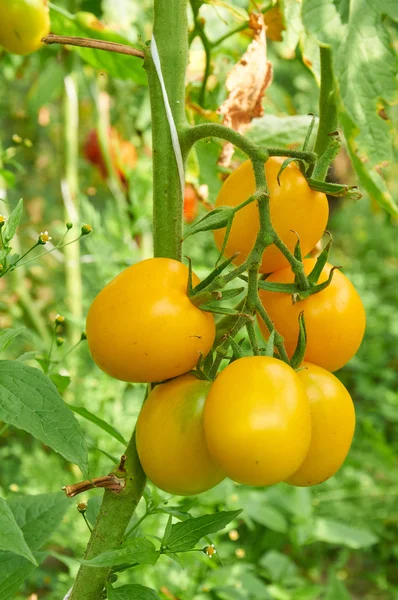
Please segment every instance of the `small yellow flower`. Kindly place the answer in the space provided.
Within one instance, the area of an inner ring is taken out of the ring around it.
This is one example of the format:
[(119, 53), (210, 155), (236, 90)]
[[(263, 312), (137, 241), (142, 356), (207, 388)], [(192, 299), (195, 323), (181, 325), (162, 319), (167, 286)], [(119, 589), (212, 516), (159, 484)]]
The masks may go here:
[(86, 502), (82, 502), (77, 505), (77, 508), (80, 513), (84, 513), (87, 509), (87, 504)]
[(3, 227), (6, 221), (6, 217), (2, 215), (0, 215), (0, 228)]
[(58, 347), (63, 345), (65, 341), (63, 337), (58, 336), (56, 339), (56, 343)]
[(235, 555), (236, 553), (237, 558), (244, 558), (246, 554), (245, 555), (245, 550), (241, 548), (239, 548), (235, 550)]
[(58, 314), (57, 314), (55, 318), (55, 323), (56, 325), (60, 325), (60, 324), (64, 323), (65, 319), (62, 315)]
[(81, 234), (83, 235), (87, 235), (93, 231), (93, 229), (91, 225), (89, 224), (84, 224), (81, 228)]
[(12, 141), (17, 144), (19, 144), (23, 141), (21, 137), (18, 134), (14, 134), (12, 137)]
[(44, 231), (46, 232), (41, 232), (39, 236), (39, 244), (44, 245), (53, 239), (50, 237), (48, 231)]
[(229, 535), (229, 537), (232, 541), (236, 541), (239, 537), (239, 534), (237, 530), (231, 530), (228, 535)]
[(212, 558), (217, 552), (214, 544), (212, 544), (210, 545), (205, 547), (203, 551), (209, 558)]

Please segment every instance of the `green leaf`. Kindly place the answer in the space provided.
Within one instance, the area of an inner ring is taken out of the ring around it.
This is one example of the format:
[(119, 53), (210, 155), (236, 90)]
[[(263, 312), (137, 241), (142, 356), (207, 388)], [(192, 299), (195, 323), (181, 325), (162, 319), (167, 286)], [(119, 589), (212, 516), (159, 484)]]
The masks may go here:
[(137, 584), (132, 585), (126, 585), (116, 588), (112, 587), (108, 587), (108, 600), (161, 600), (157, 594), (153, 589)]
[(323, 541), (331, 544), (342, 545), (355, 549), (364, 548), (372, 545), (378, 542), (378, 538), (374, 533), (367, 529), (351, 526), (337, 521), (321, 518), (315, 520), (313, 533), (316, 540)]
[(162, 542), (167, 546), (167, 550), (171, 552), (179, 552), (193, 548), (200, 539), (212, 533), (214, 533), (222, 529), (240, 514), (241, 510), (233, 511), (221, 511), (215, 514), (203, 516), (186, 520), (182, 522), (174, 524), (171, 529), (169, 537), (165, 538)]
[(190, 227), (184, 237), (185, 239), (191, 235), (201, 232), (219, 229), (226, 227), (232, 221), (234, 214), (234, 210), (232, 207), (224, 206), (220, 206), (208, 213), (198, 221)]
[(50, 374), (49, 377), (56, 387), (59, 393), (62, 394), (68, 387), (71, 381), (71, 377), (58, 374)]
[[(36, 550), (41, 546), (46, 543), (60, 523), (70, 503), (63, 493), (45, 494), (33, 496), (13, 496), (7, 501), (16, 521), (24, 534), (26, 541), (32, 550)], [(30, 575), (35, 568), (31, 562), (10, 552), (0, 552), (0, 600), (10, 600), (15, 598), (15, 593), (22, 584)], [(39, 565), (47, 555), (43, 553), (34, 553), (35, 559)]]
[[(0, 552), (0, 579), (1, 583), (0, 590), (0, 600), (15, 600), (15, 594), (20, 587), (36, 568), (34, 564), (21, 556), (8, 552)], [(46, 553), (43, 552), (34, 554), (34, 556), (38, 565), (46, 558)]]
[(291, 358), (291, 365), (293, 369), (297, 369), (301, 364), (303, 362), (306, 348), (307, 341), (307, 337), (305, 324), (304, 311), (299, 314), (298, 322), (299, 320), (299, 332), (297, 344), (293, 355)]
[(15, 519), (22, 531), (26, 541), (30, 548), (34, 551), (40, 549), (42, 545), (48, 541), (53, 533), (60, 524), (70, 504), (70, 502), (63, 492), (53, 493), (25, 496), (13, 496), (8, 500), (8, 504), (13, 514)]
[[(277, 117), (273, 115), (264, 115), (263, 117), (253, 120), (252, 125), (246, 134), (248, 138), (259, 145), (283, 147), (302, 146), (305, 140), (313, 119), (312, 115), (283, 117)], [(318, 121), (316, 118), (316, 125)]]
[(398, 88), (396, 80), (397, 64), (397, 57), (388, 29), (383, 22), (382, 15), (390, 11), (391, 3), (385, 0), (370, 3), (365, 0), (338, 3), (333, 0), (304, 0), (302, 14), (305, 27), (320, 43), (331, 46), (336, 80), (338, 84), (339, 95), (337, 99), (342, 127), (353, 163), (362, 184), (367, 190), (385, 209), (394, 214), (398, 214), (398, 208), (386, 186), (381, 170), (392, 163), (393, 156), (393, 127), (391, 122), (382, 118), (380, 111), (398, 102)]
[(15, 329), (11, 329), (11, 328), (0, 331), (0, 352), (4, 351), (12, 342), (15, 338), (21, 334), (24, 329), (24, 327), (20, 327)]
[(159, 557), (159, 554), (152, 542), (142, 537), (131, 538), (124, 544), (114, 549), (101, 554), (93, 559), (79, 561), (83, 564), (95, 567), (109, 567), (131, 563), (154, 565), (156, 562)]
[(283, 514), (275, 508), (268, 505), (256, 503), (251, 504), (249, 503), (245, 509), (250, 518), (254, 521), (276, 532), (286, 533), (288, 526), (287, 522)]
[(78, 414), (89, 421), (93, 423), (108, 433), (113, 437), (124, 445), (127, 445), (127, 442), (119, 431), (111, 425), (105, 421), (95, 415), (89, 411), (85, 407), (81, 407), (72, 405), (68, 405), (71, 410), (75, 413)]
[(327, 593), (324, 597), (324, 600), (351, 600), (352, 598), (351, 594), (348, 591), (344, 583), (335, 576), (333, 573), (328, 579)]
[[(147, 81), (146, 74), (143, 68), (143, 60), (132, 56), (94, 49), (75, 47), (70, 47), (86, 62), (96, 69), (105, 71), (115, 78), (134, 81), (140, 85), (146, 85)], [(73, 15), (51, 3), (50, 11), (51, 25), (52, 32), (58, 34), (90, 38), (119, 43), (130, 46), (132, 46), (131, 42), (126, 38), (111, 30), (106, 28), (93, 28), (86, 25), (83, 20), (79, 18), (79, 14)]]
[(278, 582), (282, 582), (285, 580), (295, 576), (298, 570), (297, 567), (290, 557), (277, 551), (271, 550), (264, 555), (260, 560), (260, 565), (267, 570), (272, 581)]
[(6, 501), (2, 498), (0, 498), (0, 529), (1, 533), (0, 540), (0, 550), (10, 551), (26, 558), (34, 564), (38, 565), (24, 537), (23, 533), (18, 525), (12, 512)]
[(7, 244), (12, 238), (13, 238), (15, 234), (21, 218), (23, 209), (23, 201), (24, 200), (20, 199), (15, 209), (11, 213), (6, 222), (4, 229), (4, 239)]
[(83, 433), (78, 422), (60, 396), (51, 380), (39, 370), (17, 361), (8, 361), (2, 360), (0, 364), (0, 419), (26, 431), (60, 454), (67, 460), (77, 464), (86, 476), (88, 473), (87, 448)]

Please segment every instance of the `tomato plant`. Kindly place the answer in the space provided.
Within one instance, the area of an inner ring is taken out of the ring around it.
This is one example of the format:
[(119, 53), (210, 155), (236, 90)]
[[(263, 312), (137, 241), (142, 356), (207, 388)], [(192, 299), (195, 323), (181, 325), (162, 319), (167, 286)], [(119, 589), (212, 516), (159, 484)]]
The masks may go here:
[[(205, 356), (209, 351), (214, 341), (215, 331), (214, 317), (210, 314), (202, 311), (191, 303), (187, 295), (188, 271), (186, 266), (174, 260), (163, 258), (153, 258), (136, 264), (123, 271), (100, 292), (92, 304), (87, 317), (87, 339), (93, 358), (99, 367), (117, 379), (133, 382), (156, 382), (178, 376), (194, 368), (201, 354)], [(194, 275), (194, 282), (198, 284), (198, 280)]]
[(155, 387), (144, 404), (137, 422), (137, 448), (141, 463), (146, 474), (155, 485), (168, 493), (187, 496), (201, 493), (213, 487), (226, 476), (210, 457), (206, 443), (203, 426), (203, 411), (206, 398), (212, 382), (200, 380), (192, 375), (185, 375)]
[(42, 46), (41, 39), (50, 32), (50, 23), (49, 10), (47, 4), (47, 0), (1, 0), (0, 5), (0, 45), (8, 51), (17, 54), (23, 55), (31, 53), (37, 50)]
[(311, 434), (310, 412), (309, 403), (300, 380), (294, 370), (281, 361), (273, 358), (256, 356), (241, 358), (232, 363), (219, 374), (209, 391), (205, 405), (204, 418), (205, 436), (211, 456), (230, 478), (237, 482), (249, 485), (261, 486), (274, 484), (286, 479), (295, 472), (304, 459), (309, 449)]
[[(335, 371), (343, 367), (356, 353), (364, 336), (366, 321), (365, 312), (360, 297), (352, 284), (345, 275), (338, 270), (335, 270), (330, 285), (323, 290), (301, 301), (293, 302), (289, 294), (260, 291), (261, 300), (276, 328), (284, 338), (285, 347), (290, 357), (292, 356), (297, 343), (299, 332), (298, 316), (303, 310), (307, 334), (307, 343), (304, 359), (331, 371)], [(286, 268), (273, 273), (266, 281), (276, 283), (294, 283), (294, 274), (290, 268)], [(326, 264), (321, 272), (319, 283), (326, 281), (332, 268), (331, 264)], [(303, 261), (305, 272), (309, 275), (316, 263), (316, 259), (307, 259)], [(263, 333), (267, 338), (268, 334), (266, 327), (260, 319), (260, 327)]]
[(308, 363), (304, 363), (298, 374), (310, 402), (311, 414), (311, 443), (307, 454), (303, 462), (297, 471), (287, 479), (287, 483), (298, 486), (307, 486), (320, 484), (335, 474), (344, 462), (350, 448), (355, 428), (355, 409), (350, 395), (342, 383), (330, 372), (320, 367)]
[[(303, 256), (311, 251), (322, 236), (326, 227), (328, 216), (328, 203), (325, 194), (311, 190), (306, 180), (296, 164), (292, 163), (277, 177), (285, 159), (280, 157), (271, 157), (265, 164), (265, 170), (270, 197), (269, 205), (272, 224), (283, 242), (293, 251), (299, 235)], [(235, 215), (224, 254), (229, 257), (238, 253), (234, 260), (235, 264), (242, 264), (247, 258), (253, 246), (260, 227), (259, 222), (257, 203), (253, 202), (243, 208)], [(236, 207), (244, 202), (255, 193), (256, 185), (251, 161), (246, 161), (229, 176), (223, 185), (217, 197), (216, 207), (227, 206)], [(288, 266), (288, 261), (276, 246), (269, 246), (264, 250), (260, 269), (261, 273), (269, 273)], [(215, 240), (218, 248), (221, 249), (225, 234), (225, 229), (214, 230)]]

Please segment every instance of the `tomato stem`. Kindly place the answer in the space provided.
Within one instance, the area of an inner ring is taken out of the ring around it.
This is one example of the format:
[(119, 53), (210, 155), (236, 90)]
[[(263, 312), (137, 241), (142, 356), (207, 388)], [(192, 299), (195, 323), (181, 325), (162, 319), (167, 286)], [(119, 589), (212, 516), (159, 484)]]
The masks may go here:
[[(338, 120), (336, 98), (336, 86), (334, 77), (332, 53), (331, 49), (327, 47), (320, 47), (321, 78), (319, 108), (319, 125), (314, 149), (316, 154), (320, 157), (327, 152), (329, 148), (334, 143), (333, 136), (329, 136), (337, 129), (338, 124)], [(317, 180), (323, 181), (326, 177), (331, 161), (327, 161), (321, 170), (317, 171)]]

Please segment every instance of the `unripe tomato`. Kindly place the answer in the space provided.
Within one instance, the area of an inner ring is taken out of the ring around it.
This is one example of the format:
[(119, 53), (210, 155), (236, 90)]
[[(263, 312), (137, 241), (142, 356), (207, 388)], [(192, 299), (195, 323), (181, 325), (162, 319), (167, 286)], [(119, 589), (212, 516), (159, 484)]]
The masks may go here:
[(195, 188), (190, 184), (185, 185), (184, 198), (184, 202), (183, 207), (184, 219), (186, 223), (190, 223), (196, 218), (198, 211), (198, 199), (197, 194)]
[(23, 55), (31, 53), (37, 50), (42, 46), (41, 39), (49, 33), (50, 29), (50, 22), (49, 9), (47, 5), (47, 0), (0, 0), (0, 45), (6, 50), (15, 54)]
[[(299, 332), (298, 316), (304, 310), (304, 314), (307, 336), (307, 343), (305, 355), (305, 360), (322, 367), (333, 372), (344, 366), (356, 353), (364, 336), (366, 321), (365, 311), (359, 295), (350, 281), (344, 274), (336, 270), (330, 285), (322, 291), (294, 304), (289, 294), (260, 291), (260, 298), (276, 329), (284, 338), (285, 345), (288, 355), (292, 356), (297, 343)], [(270, 282), (294, 283), (294, 275), (290, 267), (274, 273), (266, 280)], [(326, 264), (317, 283), (326, 281), (332, 268), (331, 264)], [(317, 259), (304, 259), (305, 274), (309, 274), (315, 265)], [(263, 322), (259, 319), (260, 328), (265, 338), (268, 338), (268, 331)]]
[[(89, 347), (94, 360), (99, 367), (114, 378), (129, 382), (156, 382), (179, 376), (194, 368), (201, 354), (206, 355), (212, 346), (215, 335), (215, 325), (213, 316), (209, 313), (201, 310), (192, 304), (187, 294), (188, 268), (178, 261), (165, 258), (153, 258), (138, 263), (124, 270), (103, 289), (94, 300), (88, 313), (86, 330)], [(196, 285), (200, 281), (194, 274), (193, 281)]]
[(296, 486), (305, 486), (316, 485), (326, 480), (335, 474), (343, 464), (351, 445), (355, 428), (355, 409), (350, 395), (342, 383), (330, 372), (320, 367), (307, 363), (303, 363), (303, 368), (297, 372), (304, 387), (310, 402), (312, 430), (310, 447), (308, 453), (299, 469), (285, 481)]
[[(280, 176), (280, 186), (276, 178), (285, 158), (271, 157), (264, 166), (270, 193), (270, 212), (272, 224), (280, 237), (292, 252), (297, 241), (296, 231), (300, 237), (301, 247), (303, 255), (308, 254), (323, 235), (328, 219), (328, 203), (325, 194), (311, 190), (304, 177), (295, 163), (290, 163)], [(241, 253), (233, 260), (238, 265), (245, 261), (253, 246), (259, 230), (259, 220), (257, 202), (252, 202), (235, 214), (232, 227), (225, 253), (228, 258), (237, 252)], [(256, 190), (254, 174), (251, 161), (246, 161), (227, 178), (220, 191), (216, 201), (216, 206), (236, 206), (248, 199)], [(269, 273), (287, 266), (289, 262), (273, 244), (265, 250), (260, 269), (262, 273)], [(226, 229), (214, 230), (214, 235), (217, 247), (221, 249)]]
[(295, 472), (302, 463), (309, 449), (311, 433), (311, 422), (309, 402), (299, 378), (295, 371), (285, 363), (274, 358), (259, 356), (241, 358), (227, 366), (217, 377), (211, 388), (206, 401), (204, 415), (204, 423), (206, 440), (212, 458), (232, 480), (249, 485), (262, 486), (274, 484), (286, 479)]
[(155, 387), (146, 400), (137, 421), (137, 448), (142, 467), (149, 478), (157, 487), (171, 494), (184, 495), (199, 494), (213, 487), (225, 478), (225, 474), (211, 459), (205, 440), (203, 425), (203, 411), (207, 394), (211, 386), (211, 382), (199, 380), (190, 373)]

